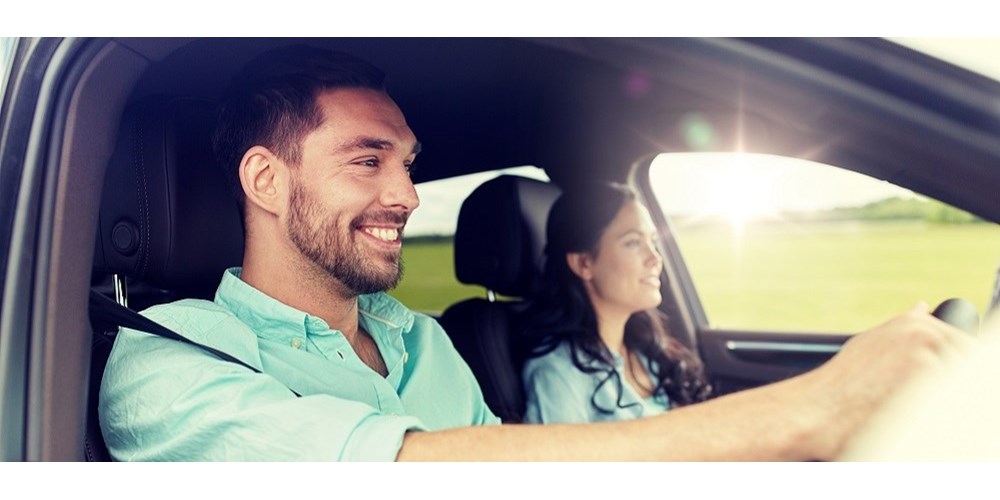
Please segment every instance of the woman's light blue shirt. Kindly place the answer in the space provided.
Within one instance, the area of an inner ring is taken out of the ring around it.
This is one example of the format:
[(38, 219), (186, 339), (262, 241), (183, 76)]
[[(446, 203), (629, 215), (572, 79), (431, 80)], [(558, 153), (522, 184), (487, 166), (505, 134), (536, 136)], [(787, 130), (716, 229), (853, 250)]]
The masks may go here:
[[(569, 342), (563, 342), (552, 351), (540, 357), (532, 358), (526, 362), (523, 373), (523, 380), (526, 393), (526, 404), (525, 421), (531, 423), (580, 423), (625, 420), (662, 413), (669, 408), (669, 400), (664, 396), (655, 396), (651, 398), (641, 398), (625, 380), (622, 372), (624, 365), (622, 357), (615, 355), (615, 369), (622, 381), (621, 406), (618, 405), (618, 385), (612, 380), (600, 384), (607, 376), (606, 372), (586, 373), (577, 368), (573, 362)], [(592, 405), (592, 398), (604, 409), (611, 410), (610, 414), (602, 412)], [(588, 360), (589, 366), (597, 366), (593, 360)], [(643, 366), (649, 367), (644, 359)]]

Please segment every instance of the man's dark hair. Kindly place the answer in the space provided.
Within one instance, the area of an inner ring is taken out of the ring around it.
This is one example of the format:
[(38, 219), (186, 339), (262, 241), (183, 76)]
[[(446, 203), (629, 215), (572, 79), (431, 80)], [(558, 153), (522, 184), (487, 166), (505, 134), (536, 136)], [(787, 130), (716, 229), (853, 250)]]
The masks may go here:
[(216, 127), (213, 136), (213, 146), (216, 157), (222, 167), (242, 210), (245, 201), (238, 174), (239, 163), (247, 150), (256, 145), (267, 147), (284, 161), (294, 164), (301, 162), (300, 144), (304, 136), (322, 124), (323, 116), (316, 99), (320, 92), (340, 88), (365, 88), (386, 92), (384, 73), (367, 62), (350, 55), (303, 45), (294, 45), (271, 50), (253, 59), (235, 76), (231, 85), (224, 95), (217, 112)]

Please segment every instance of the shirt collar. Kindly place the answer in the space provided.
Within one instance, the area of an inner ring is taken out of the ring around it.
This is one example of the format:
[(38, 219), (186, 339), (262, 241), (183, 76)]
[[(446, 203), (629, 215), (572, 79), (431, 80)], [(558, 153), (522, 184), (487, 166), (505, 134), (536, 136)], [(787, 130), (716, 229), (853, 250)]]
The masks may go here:
[[(295, 337), (303, 337), (312, 332), (330, 331), (326, 322), (319, 318), (287, 305), (269, 296), (240, 279), (242, 269), (238, 266), (226, 270), (216, 293), (215, 302), (228, 309), (243, 322), (256, 332), (258, 337), (271, 339), (283, 342)], [(376, 323), (380, 326), (379, 330), (388, 331), (400, 329), (405, 333), (412, 328), (415, 314), (396, 300), (383, 292), (378, 293), (359, 296), (358, 308), (361, 315), (360, 320), (367, 324)]]
[(408, 308), (392, 297), (382, 291), (378, 293), (359, 296), (359, 310), (362, 317), (374, 322), (382, 323), (389, 329), (401, 329), (404, 333), (409, 331), (413, 326), (414, 320), (414, 313)]

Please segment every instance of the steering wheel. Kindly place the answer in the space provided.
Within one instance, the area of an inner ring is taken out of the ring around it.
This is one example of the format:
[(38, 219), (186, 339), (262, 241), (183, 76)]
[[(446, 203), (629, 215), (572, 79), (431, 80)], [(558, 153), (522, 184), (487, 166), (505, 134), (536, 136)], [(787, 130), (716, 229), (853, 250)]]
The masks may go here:
[(970, 334), (975, 335), (979, 333), (980, 320), (978, 312), (975, 306), (969, 300), (958, 298), (952, 298), (944, 301), (933, 311), (932, 315), (945, 322)]

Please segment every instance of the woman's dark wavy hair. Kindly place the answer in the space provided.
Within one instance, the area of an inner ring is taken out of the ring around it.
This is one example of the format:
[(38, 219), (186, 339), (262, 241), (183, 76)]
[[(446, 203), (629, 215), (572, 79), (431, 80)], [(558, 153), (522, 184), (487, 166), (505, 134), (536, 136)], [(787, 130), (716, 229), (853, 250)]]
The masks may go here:
[[(622, 184), (602, 183), (574, 187), (564, 192), (551, 209), (547, 224), (546, 263), (541, 288), (527, 314), (528, 321), (526, 326), (528, 357), (537, 357), (547, 354), (564, 342), (569, 344), (574, 365), (583, 372), (597, 374), (603, 378), (591, 398), (591, 404), (601, 413), (611, 413), (615, 408), (603, 408), (597, 404), (596, 394), (605, 383), (613, 383), (617, 390), (617, 406), (624, 409), (622, 402), (623, 382), (614, 367), (614, 357), (598, 335), (596, 313), (588, 298), (582, 281), (570, 269), (566, 260), (566, 253), (586, 252), (596, 256), (600, 239), (607, 227), (626, 203), (637, 200), (636, 191)], [(688, 348), (667, 333), (664, 316), (657, 308), (633, 314), (626, 325), (624, 341), (629, 350), (641, 354), (649, 361), (654, 395), (667, 395), (673, 405), (680, 406), (705, 401), (712, 393), (701, 362)]]

